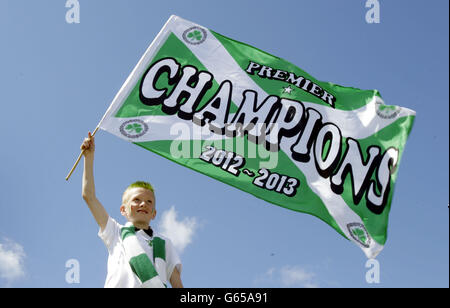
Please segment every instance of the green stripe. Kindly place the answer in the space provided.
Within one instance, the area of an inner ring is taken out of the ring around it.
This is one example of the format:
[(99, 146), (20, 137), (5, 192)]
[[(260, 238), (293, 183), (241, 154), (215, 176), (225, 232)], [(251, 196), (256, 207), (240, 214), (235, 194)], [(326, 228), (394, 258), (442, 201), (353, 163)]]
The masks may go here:
[(158, 275), (153, 265), (147, 255), (147, 254), (143, 253), (130, 259), (129, 263), (133, 271), (138, 277), (142, 283), (143, 283), (149, 280)]
[(211, 32), (219, 41), (247, 75), (263, 90), (270, 95), (276, 95), (284, 98), (310, 102), (326, 106), (330, 105), (316, 96), (299, 88), (294, 84), (294, 91), (290, 94), (283, 93), (283, 88), (291, 84), (286, 81), (277, 80), (259, 77), (257, 74), (247, 74), (245, 71), (251, 61), (290, 73), (294, 73), (297, 77), (301, 76), (312, 81), (328, 92), (336, 97), (335, 109), (344, 110), (354, 110), (362, 107), (371, 101), (374, 95), (381, 96), (377, 90), (363, 90), (351, 87), (345, 87), (329, 82), (323, 82), (316, 79), (298, 67), (287, 61), (244, 43), (232, 39), (210, 30)]
[(122, 241), (126, 239), (128, 236), (132, 236), (135, 235), (135, 228), (134, 226), (130, 226), (128, 227), (123, 227), (121, 230), (121, 237)]
[(152, 241), (153, 251), (153, 260), (155, 261), (156, 258), (159, 258), (165, 261), (166, 259), (165, 242), (166, 241), (158, 237), (154, 237)]

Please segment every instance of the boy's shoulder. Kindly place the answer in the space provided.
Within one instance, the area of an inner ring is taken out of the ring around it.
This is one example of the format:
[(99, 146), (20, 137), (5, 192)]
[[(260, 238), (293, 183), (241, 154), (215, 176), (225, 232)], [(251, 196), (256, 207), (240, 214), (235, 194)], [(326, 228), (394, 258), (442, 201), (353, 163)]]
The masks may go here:
[(110, 216), (109, 216), (107, 224), (107, 228), (110, 227), (108, 228), (114, 229), (120, 232), (120, 230), (126, 225), (123, 225), (120, 223), (114, 218)]

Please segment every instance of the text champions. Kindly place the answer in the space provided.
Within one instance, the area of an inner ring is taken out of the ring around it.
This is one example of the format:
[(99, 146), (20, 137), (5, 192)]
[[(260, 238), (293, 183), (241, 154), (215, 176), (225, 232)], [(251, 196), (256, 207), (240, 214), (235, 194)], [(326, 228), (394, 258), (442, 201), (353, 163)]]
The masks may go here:
[[(270, 151), (278, 151), (282, 140), (286, 138), (293, 138), (293, 143), (288, 154), (294, 161), (307, 162), (314, 159), (317, 172), (321, 177), (329, 179), (332, 191), (337, 194), (343, 194), (345, 178), (351, 176), (353, 202), (357, 206), (365, 195), (367, 209), (376, 214), (381, 214), (386, 206), (391, 188), (391, 177), (396, 168), (399, 157), (398, 149), (391, 147), (384, 151), (377, 145), (369, 146), (366, 150), (367, 156), (365, 160), (359, 141), (350, 137), (346, 137), (346, 146), (343, 150), (343, 139), (340, 128), (336, 124), (322, 121), (322, 115), (313, 108), (305, 108), (301, 101), (288, 99), (273, 95), (260, 98), (254, 90), (248, 89), (244, 91), (237, 112), (229, 115), (233, 86), (232, 81), (224, 80), (210, 99), (199, 108), (198, 107), (207, 92), (211, 89), (214, 77), (209, 71), (199, 71), (196, 67), (189, 65), (181, 66), (174, 58), (164, 58), (151, 65), (145, 73), (140, 84), (139, 95), (142, 103), (149, 106), (160, 105), (163, 112), (168, 115), (176, 115), (181, 119), (191, 121), (197, 125), (203, 126), (207, 125), (212, 132), (230, 137), (243, 136), (247, 135), (249, 141), (263, 145)], [(169, 88), (158, 88), (157, 83), (160, 79), (173, 88), (169, 93)], [(246, 73), (253, 73), (257, 67), (252, 61)], [(321, 96), (328, 100), (333, 95), (326, 93)]]

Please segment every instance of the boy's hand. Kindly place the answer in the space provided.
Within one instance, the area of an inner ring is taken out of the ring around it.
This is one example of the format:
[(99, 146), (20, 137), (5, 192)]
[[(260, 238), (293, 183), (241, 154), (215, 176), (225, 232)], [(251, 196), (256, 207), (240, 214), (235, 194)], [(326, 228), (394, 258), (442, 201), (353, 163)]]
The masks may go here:
[(93, 156), (95, 149), (95, 143), (94, 136), (91, 135), (91, 132), (89, 132), (87, 138), (85, 138), (80, 148), (83, 152), (84, 150), (83, 154), (85, 157), (89, 157)]

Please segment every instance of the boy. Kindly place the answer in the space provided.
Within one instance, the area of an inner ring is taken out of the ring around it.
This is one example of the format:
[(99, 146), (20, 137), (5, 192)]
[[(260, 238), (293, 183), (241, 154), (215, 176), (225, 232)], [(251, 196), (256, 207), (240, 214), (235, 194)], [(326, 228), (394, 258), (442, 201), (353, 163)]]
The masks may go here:
[(104, 287), (166, 287), (168, 280), (174, 288), (184, 287), (180, 278), (181, 262), (169, 239), (154, 234), (149, 225), (156, 215), (154, 190), (151, 185), (145, 182), (136, 182), (129, 186), (123, 194), (120, 212), (129, 222), (124, 226), (119, 224), (109, 216), (105, 209), (96, 197), (93, 173), (93, 165), (95, 146), (94, 137), (89, 132), (81, 146), (81, 150), (84, 150), (84, 170), (82, 184), (82, 195), (100, 228), (98, 235), (104, 242), (109, 252), (108, 263), (108, 273)]

